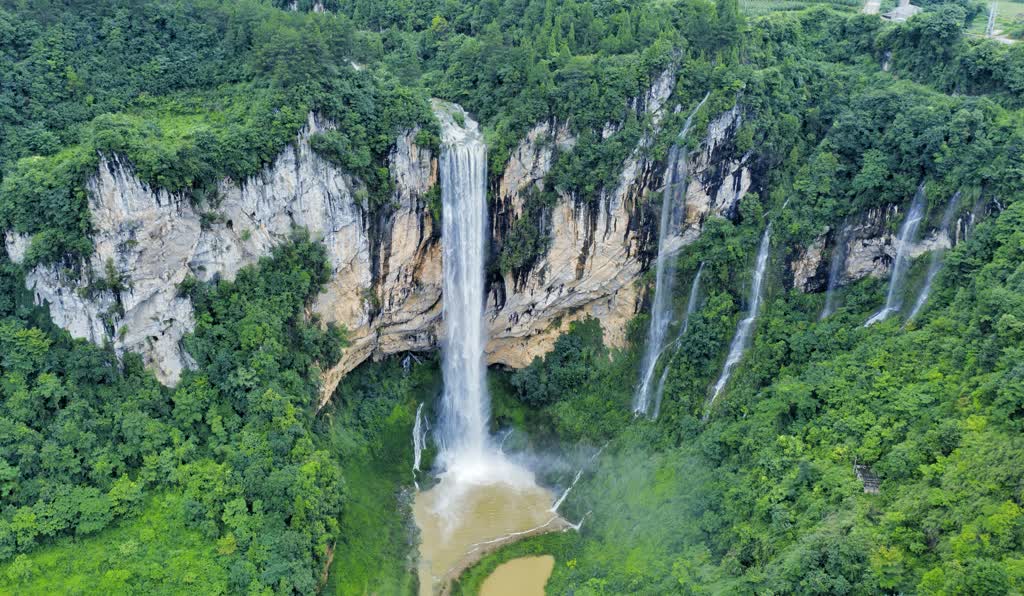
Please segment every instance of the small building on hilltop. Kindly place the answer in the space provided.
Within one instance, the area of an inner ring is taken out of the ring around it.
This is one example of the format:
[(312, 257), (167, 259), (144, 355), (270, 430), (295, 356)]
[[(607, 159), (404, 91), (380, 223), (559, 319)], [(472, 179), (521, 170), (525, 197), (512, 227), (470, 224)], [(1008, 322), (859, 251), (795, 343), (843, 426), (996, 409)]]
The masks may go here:
[(893, 10), (882, 15), (882, 18), (895, 22), (903, 22), (922, 11), (921, 7), (911, 4), (909, 0), (900, 0), (898, 6)]

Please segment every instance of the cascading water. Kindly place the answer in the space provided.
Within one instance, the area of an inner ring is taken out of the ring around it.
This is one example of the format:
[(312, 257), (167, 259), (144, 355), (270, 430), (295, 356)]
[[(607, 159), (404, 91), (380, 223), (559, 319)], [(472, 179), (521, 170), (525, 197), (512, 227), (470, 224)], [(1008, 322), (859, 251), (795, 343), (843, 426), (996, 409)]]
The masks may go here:
[(845, 224), (837, 238), (830, 263), (828, 284), (826, 292), (826, 298), (824, 307), (820, 315), (819, 320), (823, 320), (832, 314), (835, 310), (835, 292), (842, 278), (842, 273), (846, 263), (851, 225)]
[(889, 316), (902, 308), (902, 288), (910, 260), (910, 250), (918, 229), (923, 218), (926, 198), (924, 181), (919, 186), (912, 202), (911, 207), (901, 227), (898, 237), (897, 255), (892, 269), (885, 306), (865, 322), (864, 327), (886, 320)]
[[(908, 321), (914, 319), (926, 302), (927, 302), (932, 284), (942, 265), (944, 250), (934, 250), (930, 256), (929, 267), (926, 275), (925, 282), (908, 317)], [(959, 205), (961, 193), (958, 190), (951, 198), (945, 210), (941, 224), (940, 230), (947, 233), (950, 225)]]
[(769, 254), (772, 226), (770, 222), (763, 233), (757, 257), (750, 296), (750, 308), (747, 316), (741, 320), (731, 343), (729, 352), (722, 372), (714, 387), (713, 394), (705, 409), (704, 419), (707, 419), (715, 400), (726, 385), (736, 364), (740, 362), (749, 344), (752, 329), (757, 317), (762, 296), (762, 290)]
[(433, 107), (442, 127), (442, 148), (439, 167), (442, 204), (442, 247), (444, 335), (442, 357), (443, 391), (438, 429), (433, 435), (440, 449), (438, 459), (439, 483), (428, 491), (417, 493), (413, 514), (420, 531), (420, 595), (430, 595), (440, 588), (473, 556), (508, 541), (536, 533), (565, 529), (567, 522), (551, 510), (554, 495), (536, 484), (533, 473), (507, 458), (490, 440), (488, 395), (486, 389), (484, 302), (484, 268), (487, 245), (486, 180), (486, 149), (478, 125), (458, 106), (435, 100)]
[(440, 436), (442, 465), (449, 470), (458, 460), (471, 461), (483, 458), (487, 444), (487, 427), (489, 408), (485, 382), (484, 348), (486, 343), (484, 325), (484, 265), (486, 250), (487, 213), (486, 208), (486, 146), (476, 123), (460, 112), (463, 127), (455, 123), (443, 127), (443, 143), (439, 167), (443, 215), (442, 220), (443, 315), (445, 326), (442, 366), (444, 385), (441, 412)]
[(422, 453), (425, 447), (427, 437), (428, 427), (423, 411), (424, 403), (420, 402), (416, 412), (413, 434), (414, 460), (412, 469), (414, 482), (417, 489), (419, 488), (417, 474), (421, 471), (420, 466), (422, 459)]
[(675, 144), (671, 146), (667, 162), (659, 226), (659, 247), (656, 265), (655, 290), (645, 352), (641, 368), (642, 373), (641, 380), (634, 398), (634, 414), (641, 415), (647, 414), (651, 401), (651, 385), (659, 357), (662, 353), (666, 335), (672, 318), (672, 297), (675, 273), (675, 251), (668, 245), (681, 224), (684, 208), (688, 169), (684, 143), (694, 116), (710, 96), (709, 92), (689, 114)]
[(697, 301), (699, 296), (700, 282), (705, 265), (702, 261), (694, 278), (692, 284), (684, 317), (680, 332), (674, 343), (678, 344), (688, 330), (689, 320), (696, 309)]
[[(665, 352), (672, 348), (673, 354), (678, 351), (680, 344), (688, 329), (689, 322), (690, 318), (695, 311), (699, 295), (700, 281), (705, 264), (703, 261), (693, 279), (685, 313), (679, 332), (673, 342), (666, 347)], [(658, 384), (654, 393), (654, 410), (652, 416), (653, 419), (657, 419), (660, 413), (660, 407), (669, 370), (667, 363), (663, 368)]]

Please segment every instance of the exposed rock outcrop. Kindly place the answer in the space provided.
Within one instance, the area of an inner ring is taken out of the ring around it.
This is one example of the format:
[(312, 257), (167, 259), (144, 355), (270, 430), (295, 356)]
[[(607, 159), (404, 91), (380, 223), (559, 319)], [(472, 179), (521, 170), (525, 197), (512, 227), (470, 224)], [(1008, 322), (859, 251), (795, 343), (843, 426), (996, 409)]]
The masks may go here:
[[(891, 205), (885, 208), (876, 208), (867, 212), (850, 227), (848, 238), (847, 253), (839, 285), (843, 286), (870, 276), (880, 278), (888, 276), (898, 249), (898, 240), (891, 223), (901, 217), (899, 206)], [(807, 293), (826, 291), (828, 285), (829, 265), (826, 253), (836, 250), (837, 234), (832, 230), (827, 230), (807, 246), (797, 249), (790, 259), (791, 286)], [(947, 230), (933, 228), (926, 231), (923, 237), (913, 244), (910, 250), (911, 259), (928, 252), (951, 247), (951, 239)]]
[[(549, 249), (524, 276), (506, 272), (499, 283), (492, 284), (487, 313), (490, 323), (490, 342), (486, 353), (489, 362), (520, 368), (551, 349), (556, 338), (574, 321), (590, 316), (600, 319), (608, 345), (622, 346), (626, 338), (626, 325), (639, 309), (641, 294), (636, 282), (647, 266), (650, 238), (645, 225), (651, 216), (643, 214), (646, 194), (660, 187), (660, 164), (653, 163), (645, 152), (651, 137), (643, 137), (625, 162), (617, 187), (590, 201), (563, 195), (551, 211)], [(741, 197), (750, 189), (751, 175), (745, 159), (731, 160), (731, 139), (741, 120), (741, 111), (735, 107), (710, 123), (707, 136), (690, 158), (691, 181), (686, 195), (687, 213), (684, 229), (668, 244), (675, 250), (694, 241), (709, 215), (731, 215)], [(505, 183), (524, 180), (522, 172), (529, 171), (532, 179), (540, 181), (550, 166), (550, 143), (540, 147), (528, 137), (517, 149), (505, 170), (502, 186), (503, 204), (519, 205), (529, 185)], [(656, 80), (643, 100), (655, 127), (660, 125), (672, 86), (664, 74)]]
[[(139, 180), (128, 165), (116, 158), (102, 158), (98, 173), (88, 182), (96, 248), (80, 279), (63, 273), (56, 267), (37, 267), (27, 274), (27, 283), (39, 304), (48, 304), (54, 321), (73, 335), (99, 343), (110, 340), (118, 351), (138, 351), (163, 383), (174, 384), (189, 361), (180, 341), (194, 326), (190, 299), (178, 295), (177, 286), (190, 274), (202, 280), (231, 279), (240, 268), (269, 253), (272, 247), (287, 240), (297, 226), (325, 244), (333, 273), (332, 282), (314, 308), (327, 319), (347, 326), (353, 343), (342, 363), (351, 369), (351, 360), (365, 356), (364, 339), (391, 323), (403, 323), (433, 309), (439, 298), (439, 287), (430, 298), (431, 271), (413, 272), (397, 267), (382, 274), (380, 318), (370, 316), (376, 308), (369, 228), (365, 208), (356, 197), (360, 184), (337, 167), (316, 155), (308, 144), (309, 135), (333, 126), (311, 115), (299, 138), (261, 173), (239, 184), (227, 179), (219, 185), (220, 200), (214, 210), (194, 206), (186, 196), (151, 188)], [(407, 223), (392, 227), (397, 232), (388, 242), (389, 251), (403, 253), (428, 250), (423, 239), (430, 236), (429, 222), (417, 198), (435, 179), (430, 156), (414, 146), (415, 130), (401, 137), (392, 156), (400, 207), (393, 217)], [(24, 240), (12, 234), (7, 237), (15, 259)], [(405, 316), (393, 321), (385, 315), (405, 307)], [(404, 299), (415, 293), (414, 305), (405, 304)], [(112, 272), (118, 278), (114, 288), (108, 278)], [(414, 322), (415, 336), (425, 326)], [(432, 338), (422, 338), (422, 346), (432, 345)], [(422, 272), (426, 280), (412, 279)]]

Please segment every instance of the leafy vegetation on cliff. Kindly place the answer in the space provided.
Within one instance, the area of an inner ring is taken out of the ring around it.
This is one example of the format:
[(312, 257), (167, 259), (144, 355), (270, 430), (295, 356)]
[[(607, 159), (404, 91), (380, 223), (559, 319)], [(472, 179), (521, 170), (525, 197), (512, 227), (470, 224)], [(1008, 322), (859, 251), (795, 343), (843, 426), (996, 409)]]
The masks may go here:
[[(226, 593), (409, 592), (415, 581), (409, 571), (409, 433), (418, 399), (433, 399), (438, 379), (432, 362), (404, 369), (396, 361), (365, 367), (344, 380), (331, 404), (316, 415), (320, 371), (339, 358), (344, 336), (306, 314), (328, 275), (322, 246), (302, 235), (230, 282), (183, 285), (195, 305), (196, 330), (184, 342), (196, 365), (174, 389), (160, 387), (136, 356), (74, 340), (55, 327), (23, 288), (26, 269), (39, 261), (69, 266), (91, 251), (87, 183), (103, 155), (126, 159), (145, 182), (215, 206), (219, 181), (253, 176), (293, 140), (312, 110), (337, 125), (310, 138), (315, 151), (365, 182), (371, 204), (386, 208), (393, 182), (384, 162), (399, 132), (418, 126), (423, 147), (439, 143), (427, 99), (433, 95), (460, 102), (483, 123), (489, 147), (492, 199), (506, 159), (528, 130), (541, 123), (568, 130), (576, 144), (556, 152), (543, 191), (531, 194), (492, 261), (496, 270), (521, 272), (546, 250), (550, 209), (559, 193), (596, 212), (642, 137), (655, 167), (675, 140), (689, 107), (711, 90), (693, 130), (737, 105), (742, 118), (719, 158), (746, 158), (758, 181), (732, 218), (705, 221), (701, 239), (678, 254), (680, 280), (705, 264), (700, 306), (671, 362), (659, 420), (635, 420), (629, 410), (644, 320), (635, 321), (626, 350), (606, 349), (599, 320), (576, 321), (549, 354), (507, 378), (515, 403), (499, 403), (498, 414), (548, 440), (609, 446), (562, 510), (585, 522), (581, 534), (539, 538), (488, 558), (459, 588), (470, 592), (499, 559), (518, 553), (553, 551), (559, 558), (549, 589), (561, 593), (1018, 593), (1024, 590), (1023, 442), (1024, 242), (1024, 44), (1004, 45), (967, 36), (963, 27), (979, 13), (976, 3), (928, 1), (925, 12), (900, 26), (855, 13), (849, 2), (747, 19), (786, 6), (719, 0), (630, 1), (624, 0), (324, 0), (243, 0), (43, 2), (0, 1), (0, 229), (33, 235), (25, 268), (13, 265), (0, 248), (0, 591), (22, 593), (85, 590)], [(821, 297), (783, 289), (790, 250), (870, 208), (903, 203), (926, 181), (931, 221), (957, 190), (984, 220), (947, 258), (926, 309), (914, 322), (861, 327), (884, 293), (881, 281), (867, 279), (843, 291), (843, 308), (820, 322)], [(768, 294), (750, 350), (705, 423), (705, 403), (741, 311), (756, 241), (769, 220), (776, 226)], [(666, 70), (675, 74), (660, 129), (653, 128), (643, 97)], [(869, 466), (881, 479), (881, 494), (864, 494), (853, 465)]]
[[(160, 387), (134, 354), (119, 363), (112, 351), (69, 338), (66, 333), (29, 325), (44, 314), (14, 300), (0, 325), (3, 349), (0, 413), (0, 439), (3, 445), (4, 516), (0, 520), (0, 554), (6, 559), (71, 532), (78, 538), (100, 531), (116, 519), (143, 514), (146, 524), (185, 524), (217, 546), (217, 562), (226, 572), (227, 592), (261, 591), (314, 592), (327, 559), (329, 546), (337, 540), (344, 486), (337, 461), (311, 431), (320, 362), (336, 362), (342, 341), (338, 331), (305, 319), (305, 308), (327, 277), (323, 247), (301, 236), (255, 266), (241, 270), (235, 280), (211, 286), (191, 284), (188, 289), (196, 307), (196, 330), (185, 342), (199, 369), (186, 374), (174, 391)], [(111, 566), (111, 572), (134, 590), (144, 589), (151, 576), (133, 567)], [(174, 491), (174, 513), (167, 515), (153, 505), (143, 508), (146, 491)], [(6, 571), (13, 590), (32, 577), (17, 568), (46, 565), (29, 557), (15, 560)], [(21, 281), (6, 265), (8, 288)]]

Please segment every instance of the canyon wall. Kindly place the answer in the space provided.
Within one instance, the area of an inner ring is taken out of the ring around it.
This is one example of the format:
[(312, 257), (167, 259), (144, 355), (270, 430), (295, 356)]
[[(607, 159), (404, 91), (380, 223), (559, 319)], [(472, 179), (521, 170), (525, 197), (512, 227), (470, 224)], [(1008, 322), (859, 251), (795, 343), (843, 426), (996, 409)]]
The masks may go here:
[[(324, 402), (344, 375), (365, 359), (437, 348), (442, 318), (440, 228), (427, 204), (437, 181), (437, 159), (429, 148), (416, 146), (416, 129), (400, 134), (387, 161), (396, 187), (390, 208), (371, 209), (364, 184), (310, 149), (309, 136), (335, 125), (312, 114), (293, 143), (259, 174), (243, 181), (222, 180), (215, 205), (195, 205), (187, 196), (149, 187), (135, 176), (131, 165), (116, 156), (105, 156), (88, 185), (96, 251), (87, 261), (34, 267), (25, 278), (37, 304), (48, 305), (54, 322), (76, 337), (140, 354), (162, 383), (173, 385), (192, 363), (181, 342), (194, 326), (191, 300), (177, 289), (191, 275), (203, 281), (233, 278), (236, 273), (291, 237), (296, 227), (325, 244), (333, 276), (309, 313), (346, 327), (349, 344), (340, 362), (324, 363)], [(560, 194), (546, 216), (547, 249), (525, 270), (491, 275), (486, 315), (489, 326), (488, 362), (520, 368), (551, 348), (556, 337), (573, 321), (589, 315), (600, 318), (609, 344), (623, 345), (627, 323), (639, 310), (643, 291), (637, 282), (651, 259), (657, 210), (647, 198), (659, 196), (663, 166), (649, 155), (653, 136), (672, 107), (667, 105), (676, 80), (668, 70), (628, 106), (653, 125), (623, 163), (617, 185), (592, 198)], [(751, 187), (749, 156), (735, 157), (731, 142), (743, 115), (736, 107), (713, 118), (690, 160), (686, 223), (673, 240), (673, 251), (695, 240), (708, 216), (734, 216), (738, 202)], [(526, 195), (542, 188), (559, 151), (571, 150), (576, 141), (567, 122), (538, 123), (515, 148), (492, 192), (491, 232), (498, 243), (522, 214)], [(29, 239), (10, 232), (5, 239), (9, 257), (22, 261)]]

